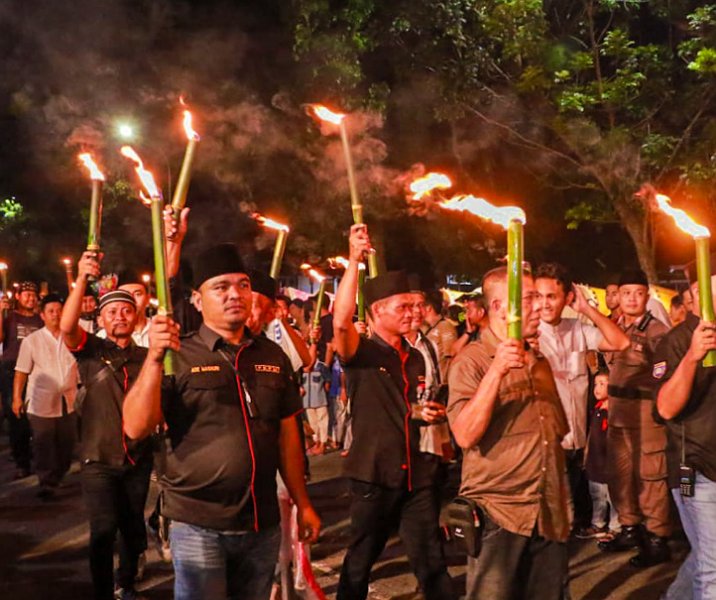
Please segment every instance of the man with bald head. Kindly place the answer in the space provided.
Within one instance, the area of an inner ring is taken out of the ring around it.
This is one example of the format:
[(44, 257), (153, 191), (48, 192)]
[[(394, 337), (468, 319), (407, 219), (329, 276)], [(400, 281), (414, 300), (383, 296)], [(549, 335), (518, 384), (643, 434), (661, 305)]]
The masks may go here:
[[(464, 348), (450, 367), (448, 417), (456, 441), (464, 449), (463, 468), (460, 495), (474, 500), (484, 513), (482, 550), (479, 556), (468, 556), (466, 599), (519, 597), (557, 600), (562, 597), (567, 571), (567, 540), (570, 528), (572, 509), (565, 469), (565, 454), (560, 442), (569, 429), (548, 361), (524, 341), (507, 338), (507, 269), (502, 267), (488, 272), (483, 279), (483, 290), (487, 307), (488, 326), (482, 330), (480, 339)], [(522, 332), (525, 340), (535, 336), (539, 325), (539, 306), (532, 276), (526, 273), (523, 277)]]

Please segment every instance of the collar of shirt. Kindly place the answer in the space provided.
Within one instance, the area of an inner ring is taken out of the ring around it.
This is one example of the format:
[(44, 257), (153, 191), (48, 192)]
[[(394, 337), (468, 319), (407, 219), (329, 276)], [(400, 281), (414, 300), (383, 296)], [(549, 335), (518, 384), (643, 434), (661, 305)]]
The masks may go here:
[[(222, 346), (236, 346), (225, 341), (221, 335), (213, 330), (204, 323), (201, 324), (198, 335), (205, 344), (211, 351), (215, 351)], [(250, 331), (245, 326), (242, 340), (239, 346), (252, 342), (254, 338)]]

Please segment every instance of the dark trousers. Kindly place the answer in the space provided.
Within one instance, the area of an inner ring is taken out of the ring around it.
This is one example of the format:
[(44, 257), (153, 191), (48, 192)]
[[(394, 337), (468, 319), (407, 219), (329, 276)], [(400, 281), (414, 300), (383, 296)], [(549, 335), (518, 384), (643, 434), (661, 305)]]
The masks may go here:
[(503, 529), (486, 516), (481, 551), (477, 558), (468, 557), (466, 580), (466, 593), (465, 600), (491, 599), (508, 600), (559, 600), (564, 597), (568, 589), (566, 583), (568, 564), (568, 555), (566, 543), (560, 543), (547, 540), (534, 534), (530, 537), (519, 535)]
[(439, 600), (455, 598), (450, 577), (447, 571), (438, 524), (439, 508), (434, 490), (430, 487), (410, 492), (400, 489), (391, 489), (351, 479), (351, 542), (342, 567), (337, 593), (337, 600), (366, 599), (371, 568), (382, 552), (391, 534), (397, 529), (406, 550), (410, 564), (420, 584), (422, 592), (427, 600)]
[(74, 412), (63, 416), (47, 418), (29, 414), (28, 418), (32, 429), (32, 446), (36, 472), (41, 486), (56, 487), (70, 468), (76, 438), (77, 426), (77, 419)]
[(123, 588), (133, 588), (139, 555), (146, 550), (146, 533), (144, 521), (144, 511), (148, 490), (152, 463), (151, 459), (143, 459), (133, 466), (114, 467), (94, 462), (83, 465), (81, 475), (83, 495), (90, 521), (90, 567), (93, 583), (95, 600), (112, 600), (114, 590), (113, 563), (113, 550), (117, 531), (121, 532), (119, 544), (119, 567), (117, 573), (117, 585)]
[(574, 508), (574, 525), (576, 528), (590, 526), (592, 517), (591, 500), (589, 492), (588, 481), (584, 467), (584, 449), (565, 450), (567, 474)]
[(18, 469), (30, 471), (31, 461), (31, 428), (26, 414), (22, 412), (19, 418), (12, 412), (14, 369), (15, 363), (3, 363), (0, 367), (0, 393), (2, 397), (3, 412), (8, 422), (10, 444), (12, 456)]

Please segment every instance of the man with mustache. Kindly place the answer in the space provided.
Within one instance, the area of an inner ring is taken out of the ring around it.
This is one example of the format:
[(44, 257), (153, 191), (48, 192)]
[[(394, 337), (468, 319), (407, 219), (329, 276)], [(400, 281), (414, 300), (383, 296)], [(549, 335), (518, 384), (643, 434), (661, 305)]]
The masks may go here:
[[(204, 320), (198, 330), (179, 339), (179, 325), (167, 316), (156, 315), (151, 323), (149, 354), (124, 406), (124, 428), (129, 439), (146, 439), (160, 422), (166, 421), (169, 445), (166, 470), (162, 478), (163, 514), (171, 519), (170, 538), (175, 574), (174, 597), (178, 600), (196, 598), (262, 600), (269, 597), (280, 541), (279, 512), (276, 489), (276, 474), (278, 470), (296, 506), (301, 539), (312, 543), (318, 536), (321, 522), (309, 501), (304, 479), (303, 454), (295, 415), (302, 410), (300, 396), (291, 378), (292, 370), (289, 359), (277, 345), (262, 336), (254, 336), (246, 325), (252, 310), (252, 288), (248, 272), (234, 244), (220, 244), (198, 255), (194, 268), (193, 302)], [(166, 350), (175, 352), (175, 374), (164, 378), (163, 359)]]
[(83, 388), (75, 401), (75, 408), (80, 416), (80, 453), (82, 489), (90, 521), (90, 567), (96, 600), (108, 600), (115, 597), (113, 570), (113, 550), (117, 531), (121, 532), (119, 547), (120, 558), (116, 581), (118, 598), (135, 598), (134, 585), (139, 556), (146, 548), (146, 533), (144, 521), (144, 511), (152, 465), (152, 451), (148, 440), (133, 442), (125, 437), (122, 430), (122, 407), (127, 391), (137, 376), (148, 351), (136, 345), (132, 338), (137, 319), (136, 301), (129, 291), (114, 290), (102, 295), (99, 305), (99, 313), (106, 331), (106, 339), (101, 339), (81, 328), (79, 323), (88, 277), (100, 277), (100, 266), (93, 253), (85, 252), (79, 261), (77, 281), (63, 309), (60, 325), (66, 344), (77, 360)]

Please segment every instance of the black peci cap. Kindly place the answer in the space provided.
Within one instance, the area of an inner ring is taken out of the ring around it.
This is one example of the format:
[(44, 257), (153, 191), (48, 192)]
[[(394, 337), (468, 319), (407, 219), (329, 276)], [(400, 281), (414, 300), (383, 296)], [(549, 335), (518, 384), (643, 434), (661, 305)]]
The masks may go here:
[(633, 269), (622, 272), (618, 283), (619, 287), (632, 284), (635, 285), (642, 285), (648, 287), (649, 283), (646, 274), (642, 270), (638, 269)]
[(193, 268), (193, 272), (194, 288), (197, 289), (207, 280), (217, 276), (232, 273), (243, 273), (248, 275), (248, 271), (245, 266), (239, 254), (238, 249), (234, 244), (228, 243), (223, 243), (218, 245), (211, 247), (202, 252), (196, 259)]
[(368, 305), (394, 295), (407, 293), (411, 293), (411, 286), (405, 271), (391, 271), (366, 280), (363, 289), (364, 297)]
[(263, 271), (257, 270), (252, 270), (249, 274), (252, 291), (259, 293), (272, 300), (275, 300), (277, 292), (277, 283), (275, 279)]

